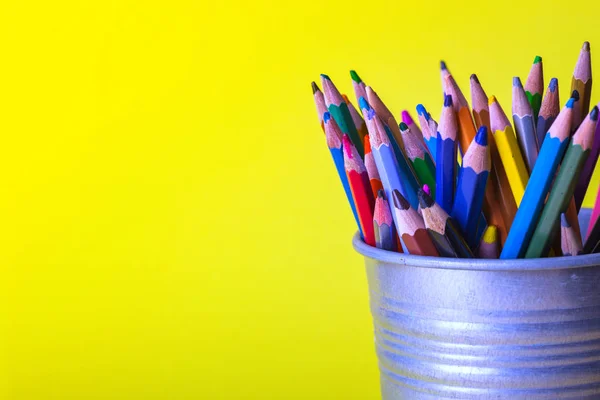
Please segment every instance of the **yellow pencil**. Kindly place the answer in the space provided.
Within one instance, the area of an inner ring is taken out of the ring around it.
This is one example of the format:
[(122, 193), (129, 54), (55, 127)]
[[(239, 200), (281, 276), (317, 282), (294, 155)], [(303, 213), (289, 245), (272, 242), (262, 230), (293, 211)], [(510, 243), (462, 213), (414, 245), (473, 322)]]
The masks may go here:
[(500, 156), (517, 206), (519, 206), (529, 179), (528, 171), (526, 167), (512, 127), (506, 115), (494, 95), (489, 100), (491, 127)]

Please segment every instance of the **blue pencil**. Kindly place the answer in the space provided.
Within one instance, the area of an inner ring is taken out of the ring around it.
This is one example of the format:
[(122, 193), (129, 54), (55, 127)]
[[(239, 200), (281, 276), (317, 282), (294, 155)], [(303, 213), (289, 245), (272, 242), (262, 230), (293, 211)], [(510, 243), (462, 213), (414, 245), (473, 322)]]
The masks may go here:
[[(407, 189), (401, 180), (398, 171), (398, 166), (390, 140), (385, 131), (383, 123), (379, 117), (363, 98), (361, 98), (360, 107), (363, 112), (369, 133), (369, 138), (371, 146), (371, 151), (376, 164), (385, 193), (387, 198), (393, 198), (393, 191), (397, 190), (402, 194), (407, 192)], [(395, 213), (391, 213), (396, 227), (399, 226)]]
[(459, 171), (458, 182), (451, 216), (456, 220), (463, 234), (463, 236), (472, 249), (476, 249), (479, 243), (478, 228), (478, 224), (480, 220), (487, 181), (491, 166), (490, 154), (488, 144), (487, 127), (481, 126), (464, 156), (462, 165)]
[(342, 144), (342, 134), (341, 130), (329, 112), (325, 112), (323, 118), (326, 140), (337, 171), (356, 222), (362, 237), (363, 234), (352, 194), (347, 177), (345, 168)]
[(441, 115), (437, 134), (436, 167), (436, 202), (449, 214), (451, 213), (454, 200), (454, 191), (456, 182), (457, 170), (457, 142), (458, 126), (455, 113), (452, 104), (452, 97), (449, 95), (445, 95), (444, 104)]
[(423, 138), (432, 158), (435, 162), (436, 158), (437, 142), (437, 123), (430, 115), (422, 104), (420, 104), (416, 107), (423, 137)]
[(524, 256), (536, 226), (545, 201), (558, 167), (563, 157), (569, 142), (571, 121), (572, 120), (574, 99), (570, 98), (566, 105), (559, 114), (546, 135), (539, 153), (537, 161), (533, 169), (507, 238), (500, 256), (501, 259), (516, 259)]

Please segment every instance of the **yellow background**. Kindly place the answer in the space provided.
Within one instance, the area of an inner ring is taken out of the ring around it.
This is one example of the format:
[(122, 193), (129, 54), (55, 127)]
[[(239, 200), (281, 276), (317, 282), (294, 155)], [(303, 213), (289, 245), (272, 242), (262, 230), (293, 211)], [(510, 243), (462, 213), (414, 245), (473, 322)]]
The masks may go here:
[(511, 78), (518, 74), (524, 79), (536, 54), (543, 56), (547, 83), (552, 75), (560, 79), (561, 103), (566, 99), (573, 67), (583, 40), (599, 45), (597, 10), (566, 2), (430, 2), (264, 1), (137, 1), (4, 2), (0, 8), (1, 78), (0, 213), (0, 396), (7, 399), (374, 399), (379, 392), (364, 269), (349, 243), (355, 227), (318, 125), (309, 83), (324, 71), (353, 99), (348, 70), (354, 67), (396, 113), (422, 102), (437, 116), (441, 105), (438, 60), (443, 57), (468, 96), (468, 75), (477, 72), (489, 96), (494, 93), (509, 111)]

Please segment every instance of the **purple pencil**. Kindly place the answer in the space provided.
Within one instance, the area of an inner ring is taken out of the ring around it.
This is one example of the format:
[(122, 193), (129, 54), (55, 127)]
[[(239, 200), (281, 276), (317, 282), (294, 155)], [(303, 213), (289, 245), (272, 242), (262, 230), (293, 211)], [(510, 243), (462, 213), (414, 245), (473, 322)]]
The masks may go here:
[(595, 131), (592, 150), (584, 165), (574, 193), (574, 198), (577, 211), (579, 211), (582, 205), (585, 196), (600, 153), (600, 124), (598, 124)]

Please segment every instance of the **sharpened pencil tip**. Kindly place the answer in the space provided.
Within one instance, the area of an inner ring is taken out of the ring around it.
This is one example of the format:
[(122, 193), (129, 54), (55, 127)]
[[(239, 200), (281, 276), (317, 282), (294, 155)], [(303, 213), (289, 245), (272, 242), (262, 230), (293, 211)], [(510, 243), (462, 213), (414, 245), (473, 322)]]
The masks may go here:
[(549, 86), (548, 86), (550, 91), (553, 92), (555, 92), (558, 86), (558, 79), (556, 78), (552, 78), (550, 81)]
[(319, 91), (320, 91), (320, 90), (317, 84), (313, 81), (312, 83), (311, 81), (311, 85), (313, 94), (314, 94)]
[(364, 109), (370, 110), (370, 107), (367, 100), (363, 97), (361, 96), (359, 99), (359, 106), (361, 110)]
[(597, 106), (594, 106), (590, 113), (590, 118), (592, 121), (596, 121), (598, 120), (598, 116), (599, 110)]
[(579, 101), (580, 97), (579, 92), (577, 90), (573, 90), (571, 96), (572, 99), (574, 99), (574, 101)]
[(407, 131), (409, 129), (406, 123), (402, 122), (399, 125), (399, 129), (402, 131)]
[(570, 225), (565, 213), (561, 213), (560, 219), (561, 221), (561, 226), (566, 227), (568, 227), (572, 226)]
[(369, 121), (373, 119), (376, 115), (375, 110), (371, 108), (368, 108), (367, 114), (367, 118)]
[(323, 122), (327, 124), (331, 118), (331, 114), (329, 112), (325, 112), (323, 115)]
[(430, 195), (428, 194), (420, 188), (418, 192), (418, 197), (421, 208), (427, 208), (431, 207), (434, 203), (434, 202)]
[(493, 95), (489, 97), (488, 101), (488, 105), (492, 105), (493, 103), (497, 102), (496, 97)]
[(445, 95), (444, 100), (444, 107), (452, 107), (453, 104), (452, 97), (451, 95)]
[(414, 124), (414, 122), (410, 114), (407, 110), (403, 110), (401, 114), (401, 117), (402, 121), (408, 125)]
[(428, 114), (425, 108), (422, 104), (418, 104), (416, 108), (418, 115), (423, 116), (428, 120)]
[(386, 197), (385, 196), (385, 191), (383, 189), (379, 189), (377, 192), (377, 198), (384, 199), (384, 201)]
[(482, 238), (484, 242), (489, 244), (493, 243), (497, 241), (497, 227), (494, 225), (488, 225), (484, 233), (483, 238)]
[(445, 62), (446, 61), (441, 60), (440, 63), (440, 69), (443, 70), (447, 70), (447, 66)]
[(402, 195), (397, 189), (394, 189), (393, 193), (392, 194), (395, 207), (400, 209), (402, 210), (406, 210), (410, 208), (410, 204)]
[(425, 184), (424, 184), (422, 188), (422, 189), (426, 194), (431, 195), (431, 191), (429, 185)]
[(519, 77), (513, 77), (513, 87), (522, 87), (522, 85), (521, 81)]
[(348, 158), (349, 159), (353, 159), (352, 148), (353, 146), (348, 135), (344, 134), (342, 139), (343, 145), (344, 157)]
[(482, 146), (487, 146), (488, 142), (488, 137), (487, 130), (486, 126), (481, 126), (477, 132), (475, 138), (476, 143), (477, 143)]
[(574, 98), (571, 98), (567, 101), (566, 106), (567, 108), (571, 108), (572, 110), (575, 100)]
[(324, 74), (320, 74), (321, 78), (325, 79), (330, 81), (331, 80), (328, 75)]
[(350, 70), (351, 79), (357, 83), (361, 83), (362, 81), (358, 74), (354, 70)]
[(542, 57), (541, 56), (537, 56), (537, 54), (534, 59), (533, 64), (536, 64), (541, 62), (542, 61)]
[(470, 79), (478, 84), (480, 84), (479, 80), (476, 74), (471, 74)]
[(590, 50), (590, 43), (587, 41), (586, 40), (583, 44), (582, 49), (589, 52)]

